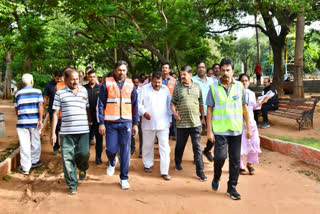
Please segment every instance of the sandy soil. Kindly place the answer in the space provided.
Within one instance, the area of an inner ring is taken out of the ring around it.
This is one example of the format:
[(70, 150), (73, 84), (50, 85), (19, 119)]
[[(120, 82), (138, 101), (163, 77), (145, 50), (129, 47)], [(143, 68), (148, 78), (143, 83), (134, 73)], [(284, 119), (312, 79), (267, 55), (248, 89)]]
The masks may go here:
[[(87, 179), (79, 183), (78, 194), (72, 196), (67, 193), (67, 187), (64, 182), (60, 154), (54, 157), (50, 154), (52, 149), (48, 142), (48, 136), (44, 136), (41, 159), (44, 161), (44, 165), (37, 169), (33, 170), (29, 176), (24, 176), (18, 173), (13, 173), (8, 181), (0, 180), (0, 213), (87, 213), (91, 212), (98, 213), (210, 213), (245, 213), (274, 214), (279, 213), (302, 214), (319, 213), (320, 209), (319, 197), (320, 191), (320, 183), (315, 180), (314, 176), (308, 176), (297, 171), (303, 170), (320, 176), (320, 169), (309, 166), (295, 159), (265, 149), (260, 156), (260, 164), (255, 167), (257, 174), (253, 176), (240, 176), (237, 188), (243, 199), (239, 201), (233, 201), (225, 194), (227, 186), (228, 172), (228, 163), (224, 168), (219, 190), (215, 192), (211, 190), (211, 182), (213, 175), (212, 163), (205, 160), (205, 172), (209, 180), (203, 183), (196, 179), (191, 143), (187, 145), (182, 164), (184, 170), (178, 173), (174, 170), (173, 160), (174, 142), (171, 141), (171, 160), (170, 175), (174, 178), (170, 181), (165, 181), (160, 178), (159, 165), (159, 152), (155, 149), (155, 164), (152, 174), (148, 174), (143, 171), (142, 161), (136, 154), (132, 156), (130, 168), (130, 179), (131, 189), (125, 191), (120, 189), (119, 182), (119, 164), (116, 168), (116, 174), (112, 177), (108, 177), (105, 172), (106, 168), (106, 157), (103, 153), (103, 165), (96, 166), (94, 162), (94, 147), (91, 147), (90, 167), (87, 173)], [(316, 137), (318, 132), (310, 130), (297, 131), (297, 126), (283, 120), (270, 117), (271, 123), (276, 125), (260, 132), (269, 132), (284, 135), (289, 133), (293, 136), (313, 135)], [(14, 113), (7, 117), (6, 122), (15, 123)], [(205, 144), (206, 138), (202, 137), (202, 144)]]
[(0, 113), (4, 113), (5, 115), (5, 123), (6, 133), (6, 137), (2, 138), (0, 138), (0, 150), (2, 150), (6, 148), (12, 146), (10, 145), (16, 144), (19, 142), (17, 136), (16, 130), (16, 126), (17, 118), (14, 109), (13, 102), (9, 100), (0, 100)]

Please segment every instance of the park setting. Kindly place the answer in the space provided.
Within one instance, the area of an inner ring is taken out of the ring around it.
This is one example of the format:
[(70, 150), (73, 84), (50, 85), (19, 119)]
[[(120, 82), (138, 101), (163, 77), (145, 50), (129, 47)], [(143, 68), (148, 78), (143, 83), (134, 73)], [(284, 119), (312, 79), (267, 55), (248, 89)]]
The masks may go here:
[(103, 213), (107, 212), (124, 213), (283, 213), (320, 213), (320, 0), (251, 0), (130, 0), (0, 0), (0, 213)]

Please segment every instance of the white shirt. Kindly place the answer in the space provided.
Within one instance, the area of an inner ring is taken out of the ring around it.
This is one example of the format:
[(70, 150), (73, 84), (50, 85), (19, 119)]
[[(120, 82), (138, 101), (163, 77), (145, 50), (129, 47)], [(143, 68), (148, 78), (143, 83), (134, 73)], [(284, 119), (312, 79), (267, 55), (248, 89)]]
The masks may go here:
[[(159, 91), (154, 90), (151, 84), (142, 86), (138, 98), (138, 105), (139, 113), (142, 117), (141, 124), (142, 130), (162, 130), (166, 129), (170, 127), (170, 123), (172, 120), (172, 116), (171, 118), (172, 113), (170, 108), (171, 96), (168, 87), (163, 84)], [(152, 119), (148, 120), (143, 116), (147, 111), (151, 115)]]

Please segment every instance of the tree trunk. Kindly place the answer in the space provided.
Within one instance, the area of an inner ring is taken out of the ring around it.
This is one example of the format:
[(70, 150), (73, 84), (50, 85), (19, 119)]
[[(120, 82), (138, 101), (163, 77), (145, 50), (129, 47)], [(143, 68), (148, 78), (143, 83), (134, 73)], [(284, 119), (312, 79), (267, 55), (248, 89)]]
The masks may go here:
[(305, 19), (303, 13), (301, 12), (297, 18), (296, 27), (296, 36), (295, 51), (294, 72), (294, 79), (293, 96), (296, 98), (304, 98), (303, 74), (303, 53), (304, 33)]
[(25, 56), (24, 71), (26, 73), (30, 73), (31, 71), (31, 61), (29, 55), (26, 54)]
[[(272, 84), (278, 92), (279, 97), (280, 96), (283, 96), (284, 93), (283, 89), (284, 69), (284, 51), (285, 41), (279, 41), (275, 44), (272, 42), (270, 42), (273, 52), (274, 69), (273, 78)], [(279, 44), (280, 42), (280, 46)]]
[(248, 65), (247, 61), (248, 60), (244, 61), (244, 73), (247, 74), (247, 63)]
[[(259, 36), (258, 29), (259, 28), (255, 27), (256, 31), (256, 38), (257, 52), (257, 63), (260, 64), (260, 51)], [(255, 25), (257, 25), (257, 16), (255, 13)]]
[(11, 99), (11, 90), (12, 74), (12, 70), (11, 66), (12, 62), (12, 55), (11, 51), (7, 51), (5, 55), (6, 63), (6, 69), (4, 85), (4, 93), (3, 98), (6, 99)]

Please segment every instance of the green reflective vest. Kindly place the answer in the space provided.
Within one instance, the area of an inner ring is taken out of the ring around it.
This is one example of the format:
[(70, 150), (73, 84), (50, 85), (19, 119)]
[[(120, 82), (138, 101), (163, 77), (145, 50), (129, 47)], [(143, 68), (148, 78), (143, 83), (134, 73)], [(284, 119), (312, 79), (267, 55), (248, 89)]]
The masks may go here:
[(243, 121), (242, 98), (242, 86), (240, 82), (233, 80), (234, 82), (231, 86), (228, 96), (225, 91), (223, 86), (216, 81), (211, 85), (211, 89), (215, 104), (212, 114), (212, 126), (213, 132), (223, 133), (229, 130), (232, 131), (243, 131)]

